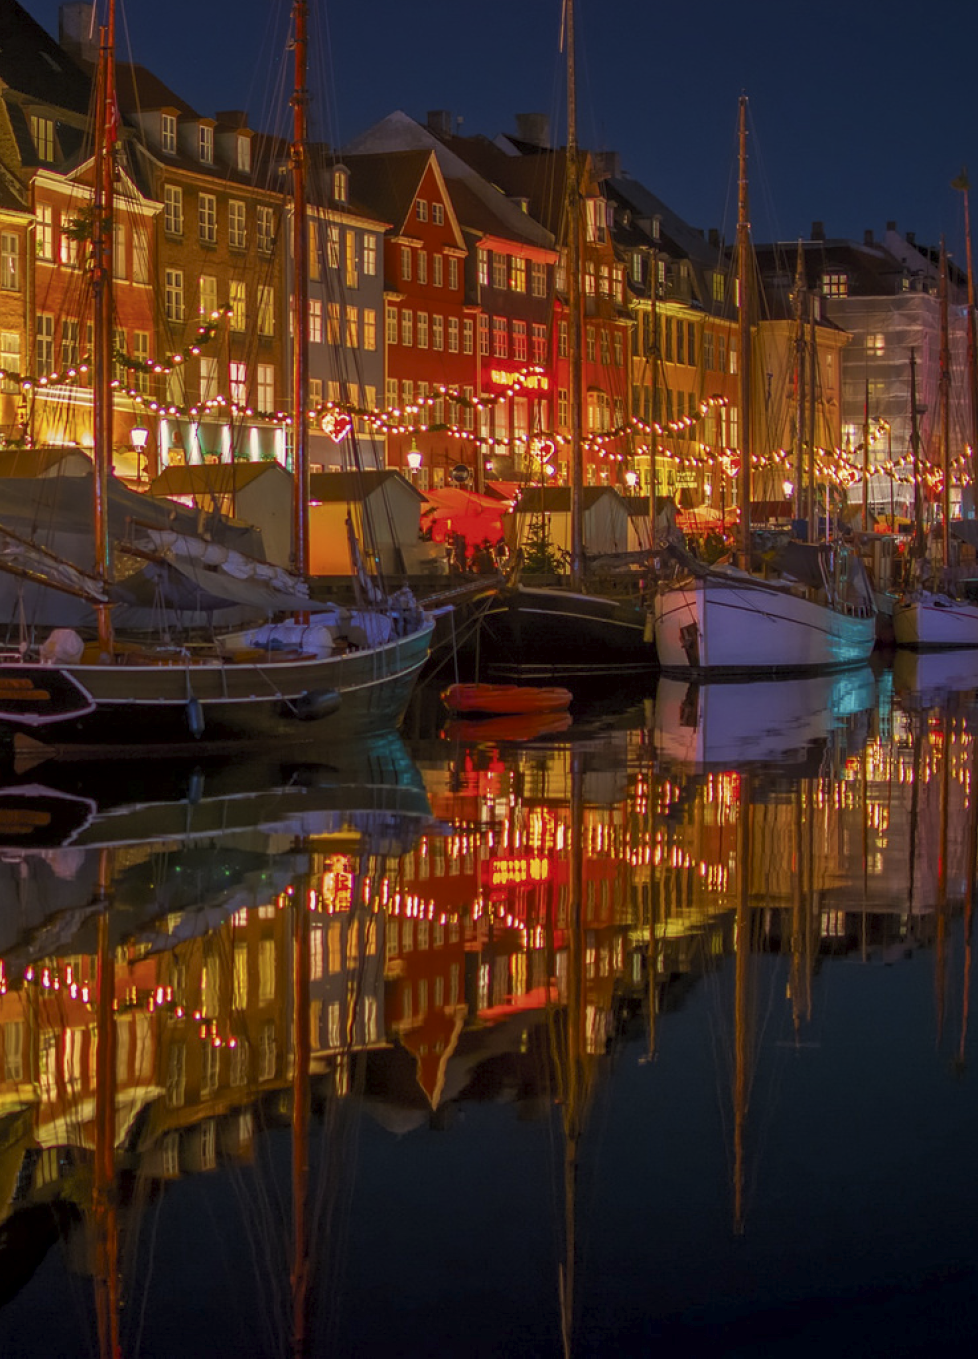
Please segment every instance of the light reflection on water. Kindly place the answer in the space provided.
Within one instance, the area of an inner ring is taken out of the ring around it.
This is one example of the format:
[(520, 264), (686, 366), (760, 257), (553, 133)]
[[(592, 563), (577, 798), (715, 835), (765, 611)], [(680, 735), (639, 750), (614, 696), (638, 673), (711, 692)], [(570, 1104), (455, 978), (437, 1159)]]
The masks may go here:
[(703, 687), (662, 680), (653, 693), (575, 707), (567, 731), (445, 729), (435, 694), (419, 694), (407, 733), (353, 752), (329, 747), (305, 764), (121, 770), (37, 767), (0, 794), (0, 1101), (0, 1353), (128, 1355), (635, 1353), (692, 1346), (718, 1354), (813, 1353), (844, 1331), (861, 1353), (953, 1353), (975, 1330), (975, 1101), (968, 1027), (975, 858), (978, 658), (898, 655), (894, 664), (825, 678)]

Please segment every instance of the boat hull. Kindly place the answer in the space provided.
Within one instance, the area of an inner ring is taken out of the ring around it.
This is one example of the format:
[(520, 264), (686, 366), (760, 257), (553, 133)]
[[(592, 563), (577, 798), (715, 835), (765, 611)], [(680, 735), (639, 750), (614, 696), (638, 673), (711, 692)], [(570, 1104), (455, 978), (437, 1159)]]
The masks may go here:
[(925, 648), (978, 647), (978, 605), (965, 601), (958, 601), (943, 595), (923, 594), (919, 597), (898, 601), (894, 608), (893, 623), (895, 640), (898, 646)]
[(655, 643), (660, 666), (666, 672), (727, 674), (838, 669), (866, 662), (876, 642), (876, 623), (872, 611), (843, 611), (818, 602), (792, 590), (746, 577), (725, 579), (711, 576), (686, 579), (662, 589), (655, 599)]
[(98, 746), (140, 752), (248, 741), (302, 743), (329, 721), (344, 740), (389, 730), (399, 724), (429, 651), (434, 622), (428, 621), (416, 632), (383, 645), (326, 656), (285, 660), (193, 661), (175, 654), (170, 663), (90, 664), (24, 664), (18, 661), (0, 662), (0, 733), (11, 746), (18, 735), (57, 747)]
[(585, 594), (557, 588), (519, 586), (501, 590), (485, 611), (480, 634), (480, 656), (491, 665), (537, 674), (593, 674), (602, 670), (619, 671), (623, 668), (651, 668), (654, 663), (654, 649), (647, 635), (647, 611), (638, 600)]

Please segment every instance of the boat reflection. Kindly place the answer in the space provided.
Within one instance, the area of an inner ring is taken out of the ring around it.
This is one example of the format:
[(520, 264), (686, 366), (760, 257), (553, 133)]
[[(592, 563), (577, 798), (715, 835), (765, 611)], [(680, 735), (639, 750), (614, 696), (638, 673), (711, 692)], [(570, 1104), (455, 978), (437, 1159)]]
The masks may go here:
[[(772, 1229), (762, 1208), (779, 1101), (800, 1101), (792, 1118), (816, 1118), (854, 1033), (825, 1023), (840, 990), (878, 997), (880, 978), (925, 966), (932, 996), (927, 1043), (942, 1069), (965, 1069), (978, 802), (978, 705), (965, 698), (951, 710), (866, 674), (770, 687), (738, 718), (738, 685), (698, 689), (693, 744), (680, 695), (612, 712), (576, 714), (572, 728), (526, 744), (490, 736), (366, 749), (327, 766), (156, 770), (145, 786), (92, 777), (88, 795), (70, 767), (35, 770), (0, 798), (2, 921), (0, 989), (0, 1259), (5, 1267), (0, 1349), (18, 1353), (42, 1279), (55, 1352), (81, 1352), (86, 1322), (106, 1353), (139, 1354), (141, 1326), (167, 1335), (190, 1325), (210, 1353), (384, 1353), (408, 1305), (426, 1346), (446, 1345), (486, 1287), (497, 1302), (477, 1314), (486, 1352), (500, 1352), (512, 1333), (534, 1354), (594, 1352), (619, 1311), (608, 1269), (643, 1274), (676, 1199), (685, 1203), (726, 1169), (728, 1197), (698, 1200), (708, 1230), (749, 1239)], [(644, 1176), (661, 1212), (646, 1237), (609, 1216)], [(63, 1307), (78, 1272), (92, 1280), (90, 1309)], [(667, 1181), (685, 1160), (693, 1180), (674, 1195)], [(635, 1177), (628, 1136), (647, 1147)], [(770, 716), (778, 704), (786, 722), (780, 745)], [(818, 1091), (815, 1105), (801, 1104), (807, 1078)], [(661, 1142), (673, 1114), (676, 1141)]]

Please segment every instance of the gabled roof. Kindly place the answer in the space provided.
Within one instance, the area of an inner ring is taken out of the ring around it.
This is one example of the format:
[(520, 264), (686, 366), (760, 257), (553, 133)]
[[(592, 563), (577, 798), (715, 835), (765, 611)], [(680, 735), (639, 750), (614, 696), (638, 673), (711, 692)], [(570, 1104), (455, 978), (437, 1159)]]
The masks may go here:
[(242, 490), (262, 478), (279, 477), (291, 481), (291, 475), (280, 464), (272, 462), (240, 462), (195, 464), (167, 467), (150, 485), (150, 494), (157, 496), (189, 495), (228, 495)]
[(363, 501), (380, 490), (389, 491), (404, 488), (420, 501), (424, 500), (422, 493), (394, 469), (361, 471), (312, 473), (310, 477), (310, 495), (313, 500), (325, 503), (349, 503)]
[[(569, 513), (571, 508), (571, 488), (566, 486), (559, 487), (532, 487), (525, 489), (514, 507), (515, 513), (519, 514), (547, 512), (552, 513)], [(617, 501), (624, 502), (625, 498), (610, 486), (589, 486), (582, 489), (582, 505), (585, 512), (591, 509), (606, 496), (611, 496)]]
[(116, 68), (117, 96), (122, 114), (133, 115), (164, 109), (174, 109), (180, 116), (199, 117), (195, 110), (152, 72), (143, 66), (119, 62)]
[(432, 153), (428, 151), (401, 151), (382, 155), (344, 155), (343, 163), (349, 168), (351, 195), (369, 206), (384, 219), (391, 222), (396, 235), (404, 234), (411, 221), (410, 213)]

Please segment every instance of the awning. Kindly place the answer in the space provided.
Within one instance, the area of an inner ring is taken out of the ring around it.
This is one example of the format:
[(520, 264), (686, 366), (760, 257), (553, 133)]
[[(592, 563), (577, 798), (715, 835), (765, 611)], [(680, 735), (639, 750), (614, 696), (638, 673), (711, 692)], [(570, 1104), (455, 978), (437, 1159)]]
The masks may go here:
[(502, 517), (508, 507), (507, 503), (497, 498), (458, 488), (445, 487), (423, 493), (429, 503), (423, 506), (421, 512), (422, 527), (431, 530), (431, 540), (441, 542), (452, 534), (462, 534), (469, 544), (477, 544), (487, 540), (494, 545), (503, 535)]

